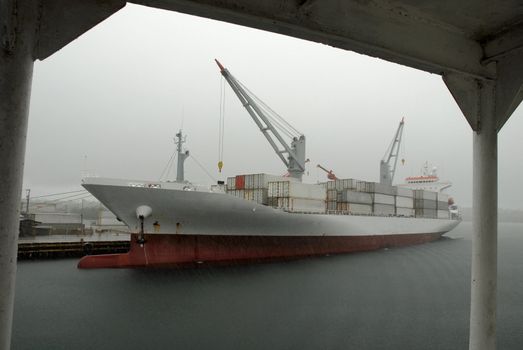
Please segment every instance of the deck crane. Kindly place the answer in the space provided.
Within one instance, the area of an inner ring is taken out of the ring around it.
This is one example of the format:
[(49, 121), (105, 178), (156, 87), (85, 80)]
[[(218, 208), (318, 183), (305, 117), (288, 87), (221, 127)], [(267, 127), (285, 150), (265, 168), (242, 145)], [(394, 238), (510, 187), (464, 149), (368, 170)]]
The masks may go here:
[(317, 164), (317, 167), (321, 169), (327, 173), (327, 178), (330, 180), (336, 180), (338, 179), (335, 174), (334, 174), (332, 170), (328, 170), (324, 167), (319, 164)]
[(402, 118), (397, 129), (393, 139), (380, 163), (380, 183), (383, 184), (392, 185), (393, 180), (395, 173), (398, 157), (399, 151), (404, 125), (404, 118)]
[[(217, 60), (215, 60), (220, 69), (222, 75), (231, 87), (240, 101), (283, 163), (284, 163), (290, 176), (301, 181), (303, 175), (305, 171), (305, 148), (306, 144), (305, 136), (299, 132), (269, 107), (266, 105), (242, 84)], [(290, 146), (279, 132), (284, 134), (292, 140)]]

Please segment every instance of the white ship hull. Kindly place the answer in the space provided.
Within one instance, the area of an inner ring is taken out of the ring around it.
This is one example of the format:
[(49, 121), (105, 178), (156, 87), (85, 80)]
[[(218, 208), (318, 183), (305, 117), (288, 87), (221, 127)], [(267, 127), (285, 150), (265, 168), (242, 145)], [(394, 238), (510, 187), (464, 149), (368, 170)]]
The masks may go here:
[[(140, 223), (136, 215), (136, 208), (143, 205), (149, 206), (152, 210), (152, 215), (145, 219), (145, 232), (150, 234), (225, 235), (299, 236), (327, 236), (370, 235), (448, 232), (460, 222), (455, 220), (385, 216), (336, 215), (321, 213), (291, 213), (232, 196), (220, 191), (213, 192), (209, 189), (196, 188), (183, 184), (95, 178), (85, 180), (83, 186), (98, 199), (134, 232), (139, 233)], [(146, 185), (153, 184), (159, 188), (135, 187), (142, 184)]]
[[(143, 230), (149, 241), (158, 240), (162, 237), (171, 236), (178, 240), (187, 239), (181, 237), (200, 237), (200, 244), (207, 246), (206, 240), (216, 240), (220, 237), (228, 237), (228, 245), (236, 244), (234, 238), (249, 237), (250, 241), (243, 240), (241, 245), (266, 244), (264, 237), (272, 238), (271, 243), (277, 238), (285, 238), (285, 242), (281, 241), (272, 250), (266, 247), (269, 252), (286, 244), (290, 250), (301, 239), (322, 238), (323, 242), (338, 240), (342, 238), (352, 238), (352, 243), (358, 244), (361, 249), (350, 249), (349, 240), (339, 241), (336, 245), (348, 245), (341, 251), (326, 246), (318, 250), (319, 254), (373, 249), (389, 245), (400, 245), (418, 243), (435, 239), (454, 228), (460, 222), (456, 220), (387, 216), (359, 215), (338, 215), (322, 213), (291, 213), (232, 196), (219, 189), (197, 188), (188, 184), (169, 182), (154, 182), (99, 178), (87, 178), (82, 185), (129, 227), (132, 232), (138, 234), (142, 227), (136, 213), (137, 207), (144, 206), (151, 208), (151, 214), (145, 218)], [(238, 252), (234, 253), (234, 247), (226, 247), (227, 251), (222, 260), (236, 260)], [(305, 255), (315, 255), (315, 250), (309, 254), (293, 254), (298, 256)], [(263, 254), (256, 253), (256, 258), (265, 258)], [(242, 252), (256, 247), (242, 247)], [(280, 252), (276, 257), (284, 257), (286, 252)], [(201, 257), (195, 256), (189, 259), (200, 261)], [(147, 249), (148, 243), (146, 242), (140, 249)], [(87, 266), (82, 267), (113, 267), (111, 266)], [(273, 258), (272, 253), (268, 253), (268, 258)], [(171, 254), (163, 251), (160, 255)], [(313, 239), (308, 244), (316, 244)], [(140, 264), (130, 263), (134, 266)], [(245, 258), (249, 258), (248, 252)]]

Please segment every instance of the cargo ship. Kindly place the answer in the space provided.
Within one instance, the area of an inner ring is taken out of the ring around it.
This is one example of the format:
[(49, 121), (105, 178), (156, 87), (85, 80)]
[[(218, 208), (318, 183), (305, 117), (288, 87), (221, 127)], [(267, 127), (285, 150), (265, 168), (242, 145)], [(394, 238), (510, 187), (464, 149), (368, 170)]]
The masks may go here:
[[(107, 268), (183, 266), (205, 263), (222, 264), (241, 262), (289, 259), (311, 256), (346, 253), (417, 244), (434, 241), (461, 222), (450, 214), (447, 194), (392, 185), (404, 122), (402, 120), (380, 166), (380, 183), (350, 179), (334, 179), (331, 171), (330, 181), (316, 184), (306, 184), (301, 181), (305, 168), (305, 138), (251, 93), (217, 61), (222, 74), (278, 156), (287, 167), (287, 174), (283, 176), (264, 174), (237, 175), (211, 186), (199, 186), (184, 180), (183, 163), (190, 153), (182, 148), (184, 140), (181, 130), (177, 135), (177, 181), (148, 181), (102, 178), (85, 178), (82, 184), (87, 190), (128, 226), (132, 233), (129, 253), (86, 256), (79, 261), (78, 268)], [(285, 128), (284, 132), (292, 141), (287, 143), (279, 128)]]

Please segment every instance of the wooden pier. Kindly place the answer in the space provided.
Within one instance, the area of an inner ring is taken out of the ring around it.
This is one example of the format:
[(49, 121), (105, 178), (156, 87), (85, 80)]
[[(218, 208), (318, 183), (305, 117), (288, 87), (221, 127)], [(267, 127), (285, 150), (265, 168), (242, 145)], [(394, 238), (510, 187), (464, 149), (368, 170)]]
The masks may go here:
[(81, 257), (87, 255), (92, 255), (118, 253), (124, 253), (129, 251), (131, 242), (123, 240), (121, 241), (87, 241), (65, 242), (19, 242), (18, 247), (18, 260), (54, 259), (60, 258)]

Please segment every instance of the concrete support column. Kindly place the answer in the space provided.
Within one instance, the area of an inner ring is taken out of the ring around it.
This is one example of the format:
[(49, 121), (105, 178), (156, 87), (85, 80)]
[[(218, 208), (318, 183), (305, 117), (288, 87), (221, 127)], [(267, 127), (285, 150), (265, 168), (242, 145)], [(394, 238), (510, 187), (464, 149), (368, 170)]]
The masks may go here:
[(479, 98), (478, 129), (474, 132), (473, 141), (473, 231), (471, 285), (471, 305), (469, 350), (492, 350), (496, 348), (496, 304), (497, 282), (497, 147), (497, 132), (495, 112), (495, 91), (493, 83), (483, 83), (479, 90)]
[(18, 233), (19, 229), (19, 214), (26, 140), (27, 124), (33, 67), (32, 49), (35, 32), (36, 11), (32, 1), (2, 1), (0, 9), (0, 162), (0, 349), (10, 349), (14, 297)]
[(489, 65), (495, 65), (498, 77), (494, 80), (479, 79), (458, 73), (449, 72), (443, 75), (443, 79), (473, 130), (473, 231), (471, 279), (471, 304), (469, 350), (496, 350), (497, 274), (497, 166), (497, 134), (523, 99), (523, 53), (519, 51), (507, 52)]

